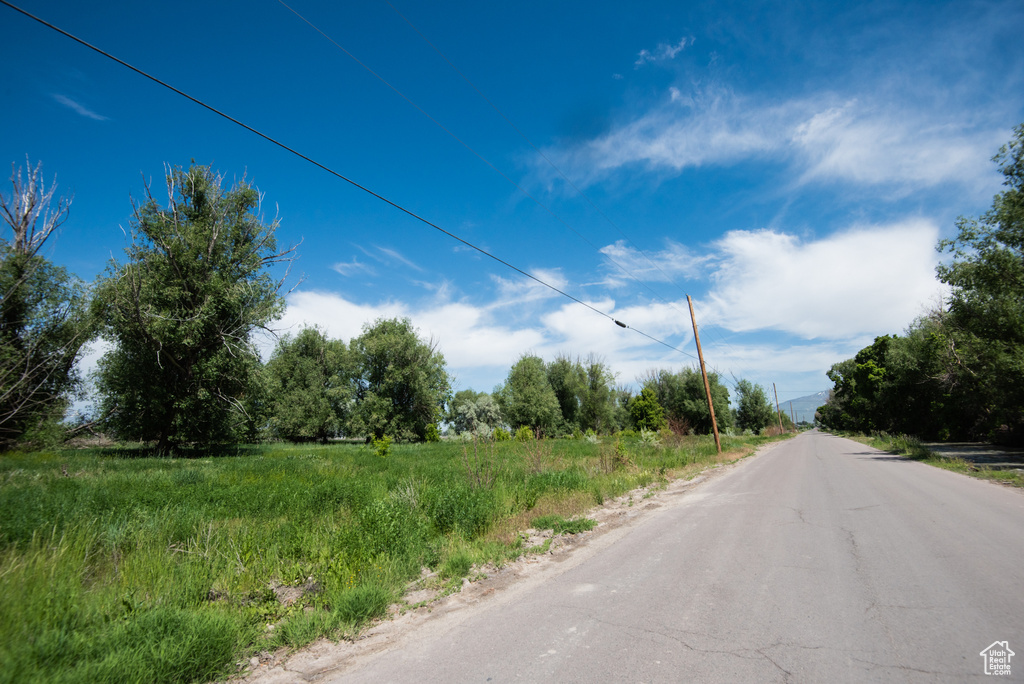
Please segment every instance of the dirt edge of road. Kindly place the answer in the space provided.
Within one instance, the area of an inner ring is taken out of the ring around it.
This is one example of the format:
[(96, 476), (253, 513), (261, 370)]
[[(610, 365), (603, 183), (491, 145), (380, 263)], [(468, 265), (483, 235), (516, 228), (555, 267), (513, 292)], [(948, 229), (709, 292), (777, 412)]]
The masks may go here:
[[(761, 446), (751, 453), (732, 462), (710, 466), (689, 480), (678, 478), (665, 485), (655, 485), (632, 491), (593, 508), (585, 514), (599, 523), (592, 531), (571, 535), (553, 536), (547, 553), (524, 555), (500, 568), (486, 567), (480, 569), (481, 578), (474, 581), (464, 580), (460, 591), (409, 609), (401, 608), (369, 628), (353, 641), (334, 642), (323, 638), (295, 652), (264, 653), (253, 658), (239, 676), (229, 681), (235, 684), (282, 684), (286, 682), (318, 681), (350, 671), (417, 636), (445, 633), (478, 612), (512, 601), (517, 595), (572, 568), (618, 540), (656, 511), (669, 509), (692, 499), (692, 494), (704, 484), (734, 470), (784, 442), (776, 441)], [(544, 542), (551, 533), (535, 533), (524, 544), (524, 549)], [(407, 600), (416, 588), (412, 583), (405, 603), (415, 605), (425, 602)]]

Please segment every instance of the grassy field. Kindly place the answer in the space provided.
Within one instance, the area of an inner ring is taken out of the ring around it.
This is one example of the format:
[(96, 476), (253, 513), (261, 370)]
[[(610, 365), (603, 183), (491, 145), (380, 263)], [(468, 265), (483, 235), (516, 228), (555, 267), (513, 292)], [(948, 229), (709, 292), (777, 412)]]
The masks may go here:
[(723, 437), (724, 456), (717, 456), (711, 437), (692, 437), (652, 443), (633, 437), (571, 440), (393, 445), (383, 458), (371, 445), (261, 445), (187, 458), (152, 458), (145, 450), (125, 448), (0, 455), (0, 682), (204, 682), (232, 675), (238, 662), (259, 651), (302, 646), (321, 636), (350, 638), (369, 622), (382, 616), (426, 566), (454, 589), (476, 564), (505, 562), (523, 553), (520, 531), (535, 523), (570, 531), (587, 527), (578, 516), (605, 499), (670, 477), (689, 477), (716, 461), (737, 459), (770, 438)]

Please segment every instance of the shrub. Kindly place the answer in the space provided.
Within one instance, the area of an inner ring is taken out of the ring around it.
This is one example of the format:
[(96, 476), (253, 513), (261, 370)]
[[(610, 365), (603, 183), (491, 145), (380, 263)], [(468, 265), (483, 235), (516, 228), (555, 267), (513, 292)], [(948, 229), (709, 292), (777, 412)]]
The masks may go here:
[(529, 426), (524, 425), (519, 427), (515, 434), (515, 440), (519, 442), (527, 442), (532, 441), (537, 437), (533, 431)]
[(499, 427), (494, 429), (493, 436), (493, 440), (501, 442), (506, 441), (510, 441), (512, 438), (511, 434), (503, 428)]
[(438, 429), (436, 424), (431, 424), (426, 427), (425, 433), (425, 441), (430, 442), (439, 442), (441, 438), (440, 433)]
[(378, 457), (385, 458), (390, 454), (390, 450), (392, 443), (390, 436), (385, 435), (380, 438), (373, 438), (372, 442), (375, 452)]
[(661, 445), (661, 441), (659, 438), (659, 434), (657, 431), (641, 428), (640, 433), (640, 438), (643, 445), (651, 447), (657, 447)]

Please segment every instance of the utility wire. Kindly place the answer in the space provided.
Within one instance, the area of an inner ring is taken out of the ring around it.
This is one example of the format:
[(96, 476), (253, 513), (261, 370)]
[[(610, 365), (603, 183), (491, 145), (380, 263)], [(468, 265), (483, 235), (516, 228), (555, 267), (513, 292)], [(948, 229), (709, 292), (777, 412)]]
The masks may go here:
[(686, 352), (615, 319), (612, 315), (602, 311), (553, 285), (535, 276), (432, 222), (397, 203), (285, 144), (210, 105), (98, 47), (19, 7), (6, 0), (0, 0), (0, 3), (76, 42), (85, 47), (125, 67), (141, 76), (183, 97), (209, 111), (233, 123), (278, 147), (296, 156), (415, 219), (516, 272), (610, 320), (620, 327), (629, 329), (657, 343), (687, 356), (693, 356)]
[(474, 82), (470, 79), (431, 41), (403, 14), (389, 0), (385, 0), (395, 13), (404, 21), (504, 120), (552, 169), (610, 225), (632, 246), (646, 258), (648, 262), (685, 295), (681, 287), (653, 260), (649, 257), (645, 251), (636, 246), (626, 233), (541, 150), (532, 141), (519, 127), (515, 125), (493, 101), (488, 98)]
[[(572, 189), (635, 249), (672, 285), (685, 296), (683, 288), (642, 249), (637, 246), (615, 221), (610, 218), (574, 181), (555, 164), (548, 155), (533, 142), (462, 70), (405, 15), (389, 0), (384, 0), (389, 6), (458, 76), (518, 134)], [(597, 250), (617, 267), (653, 293), (657, 298), (670, 306), (684, 319), (687, 315), (672, 302), (662, 298), (651, 288), (627, 271), (623, 266), (606, 254)], [(731, 345), (712, 327), (708, 330), (732, 351)], [(584, 241), (594, 247), (588, 240), (577, 232)], [(713, 369), (720, 375), (720, 371)], [(283, 0), (278, 1), (284, 4)]]
[[(395, 13), (437, 53), (515, 132), (594, 210), (625, 239), (628, 244), (635, 249), (670, 283), (685, 296), (687, 292), (642, 249), (637, 246), (615, 221), (614, 221), (570, 178), (489, 98), (485, 95), (479, 87), (446, 56), (412, 21), (396, 8), (390, 0), (385, 0)], [(664, 299), (648, 286), (627, 271), (617, 262), (605, 253), (601, 252), (607, 259), (640, 283), (685, 318), (686, 314), (672, 302)], [(583, 238), (589, 244), (593, 245)]]
[[(413, 107), (453, 139), (493, 170), (525, 196), (533, 202), (566, 228), (575, 234), (582, 240), (618, 268), (625, 275), (632, 279), (639, 285), (645, 288), (658, 299), (664, 302), (682, 314), (674, 304), (664, 299), (653, 289), (634, 275), (622, 265), (602, 251), (584, 235), (563, 219), (531, 193), (510, 177), (484, 156), (420, 106), (414, 101), (372, 68), (336, 41), (329, 35), (310, 20), (285, 2), (284, 0), (277, 0), (280, 4), (291, 12), (302, 21), (322, 36), (374, 77)], [(509, 120), (509, 123), (536, 150), (537, 149)], [(577, 187), (577, 192), (583, 193)], [(600, 213), (600, 209), (594, 207)], [(610, 218), (604, 217), (610, 222)], [(456, 69), (456, 73), (461, 73)], [(434, 46), (427, 41), (432, 47)], [(592, 202), (590, 206), (594, 206)], [(544, 156), (542, 152), (540, 154)]]

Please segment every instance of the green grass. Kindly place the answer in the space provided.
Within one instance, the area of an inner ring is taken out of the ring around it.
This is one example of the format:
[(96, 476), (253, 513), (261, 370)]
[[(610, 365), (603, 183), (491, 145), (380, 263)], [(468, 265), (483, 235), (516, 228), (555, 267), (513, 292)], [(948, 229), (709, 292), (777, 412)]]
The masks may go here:
[(550, 529), (556, 534), (564, 533), (569, 534), (576, 534), (582, 532), (591, 530), (597, 525), (597, 521), (587, 518), (580, 518), (566, 519), (565, 517), (555, 514), (549, 514), (535, 518), (532, 525), (536, 529), (541, 530)]
[[(142, 447), (0, 455), (0, 663), (0, 682), (204, 682), (233, 674), (236, 663), (263, 649), (302, 646), (320, 637), (347, 638), (387, 612), (425, 565), (451, 583), (469, 574), (474, 565), (501, 564), (523, 553), (518, 533), (539, 516), (556, 514), (568, 530), (588, 524), (581, 515), (604, 499), (675, 476), (687, 477), (708, 464), (737, 458), (766, 438), (723, 438), (727, 456), (717, 457), (711, 437), (696, 437), (653, 448), (628, 437), (620, 441), (627, 459), (608, 459), (616, 441), (557, 440), (536, 442), (393, 444), (382, 459), (371, 445), (255, 445), (183, 458), (158, 458)], [(274, 592), (282, 587), (305, 587), (293, 604), (285, 605)]]

